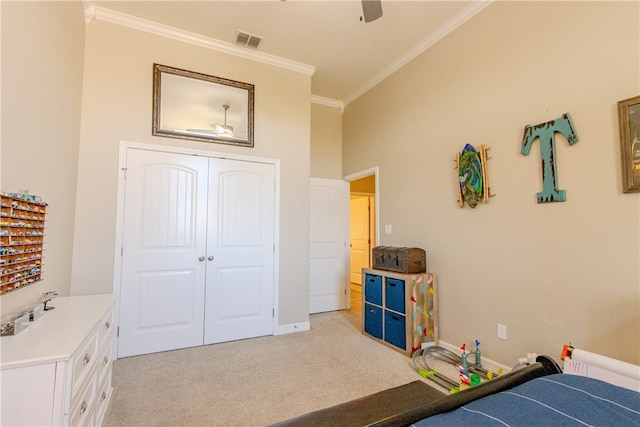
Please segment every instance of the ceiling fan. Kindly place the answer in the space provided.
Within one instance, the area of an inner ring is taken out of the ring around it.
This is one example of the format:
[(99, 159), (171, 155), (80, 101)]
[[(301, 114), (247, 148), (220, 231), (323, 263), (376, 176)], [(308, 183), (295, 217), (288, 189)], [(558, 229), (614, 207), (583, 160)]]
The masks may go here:
[(231, 125), (227, 125), (227, 110), (229, 109), (229, 105), (223, 105), (224, 113), (224, 124), (217, 124), (219, 123), (210, 124), (213, 128), (216, 135), (222, 137), (234, 137), (234, 129)]
[(382, 9), (381, 0), (361, 0), (363, 10), (364, 22), (367, 23), (371, 22), (381, 17), (383, 13)]
[(181, 129), (175, 129), (175, 132), (191, 135), (210, 137), (214, 137), (226, 139), (233, 139), (238, 138), (243, 139), (243, 135), (246, 135), (246, 132), (241, 130), (234, 130), (233, 126), (227, 124), (227, 112), (231, 106), (225, 104), (221, 106), (224, 110), (224, 124), (216, 123), (209, 124), (212, 129), (202, 129), (188, 128), (183, 130)]

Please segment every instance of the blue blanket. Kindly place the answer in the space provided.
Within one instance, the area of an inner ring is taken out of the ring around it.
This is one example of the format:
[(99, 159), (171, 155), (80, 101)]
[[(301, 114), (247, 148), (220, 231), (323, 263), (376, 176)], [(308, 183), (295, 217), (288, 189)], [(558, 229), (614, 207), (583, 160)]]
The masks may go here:
[(484, 397), (469, 403), (454, 411), (440, 414), (424, 419), (414, 424), (418, 427), (427, 426), (554, 426), (640, 426), (640, 393), (615, 386), (599, 380), (571, 375), (557, 374), (535, 379), (511, 389)]

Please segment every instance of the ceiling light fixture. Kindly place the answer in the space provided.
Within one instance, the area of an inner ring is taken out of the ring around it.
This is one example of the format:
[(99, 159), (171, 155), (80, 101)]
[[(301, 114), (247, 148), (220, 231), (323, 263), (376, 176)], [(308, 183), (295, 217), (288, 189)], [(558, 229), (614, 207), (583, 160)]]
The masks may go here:
[(222, 137), (230, 137), (228, 138), (234, 137), (234, 128), (227, 124), (227, 110), (229, 109), (229, 105), (223, 105), (224, 111), (224, 125), (216, 124), (210, 124), (214, 129), (215, 135)]

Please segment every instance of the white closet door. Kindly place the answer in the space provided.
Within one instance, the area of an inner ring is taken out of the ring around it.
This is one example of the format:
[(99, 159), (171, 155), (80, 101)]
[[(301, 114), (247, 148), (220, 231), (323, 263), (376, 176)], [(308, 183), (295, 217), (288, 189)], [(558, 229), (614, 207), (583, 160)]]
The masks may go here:
[(130, 149), (127, 153), (123, 232), (123, 248), (120, 305), (120, 321), (118, 357), (149, 353), (166, 350), (201, 345), (203, 340), (205, 263), (198, 260), (206, 254), (206, 223), (208, 158), (188, 155)]
[(344, 309), (346, 305), (349, 263), (349, 183), (345, 181), (316, 178), (311, 178), (310, 187), (310, 240), (309, 291), (309, 313), (316, 313)]
[(205, 328), (204, 343), (207, 344), (273, 334), (274, 262), (275, 165), (223, 159), (210, 159), (207, 246), (207, 278), (205, 308)]

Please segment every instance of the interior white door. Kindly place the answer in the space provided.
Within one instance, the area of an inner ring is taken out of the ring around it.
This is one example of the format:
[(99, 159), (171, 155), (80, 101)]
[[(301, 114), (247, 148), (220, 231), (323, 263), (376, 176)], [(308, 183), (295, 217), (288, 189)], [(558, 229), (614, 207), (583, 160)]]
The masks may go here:
[(211, 159), (209, 171), (208, 221), (207, 242), (207, 278), (205, 308), (205, 344), (273, 334), (275, 236), (274, 222), (275, 212), (275, 167), (271, 164), (255, 163), (225, 159)]
[(370, 267), (371, 246), (371, 220), (372, 198), (369, 196), (351, 196), (350, 203), (350, 282), (362, 285), (362, 268), (366, 268)]
[(346, 308), (346, 291), (349, 280), (348, 274), (349, 258), (348, 240), (349, 236), (349, 183), (345, 181), (316, 178), (311, 178), (310, 201), (310, 243), (309, 312), (314, 313), (338, 310)]
[(208, 159), (195, 156), (143, 150), (129, 149), (127, 153), (124, 210), (118, 357), (122, 357), (200, 345), (203, 339), (205, 266), (203, 261), (206, 249), (206, 224)]

